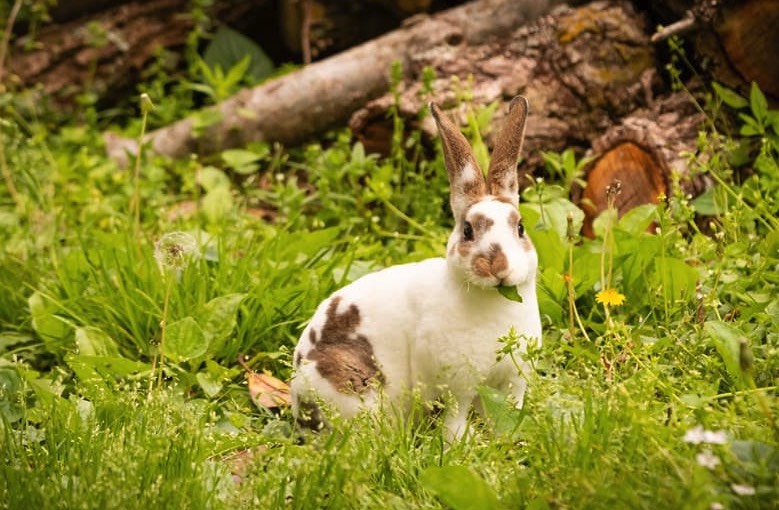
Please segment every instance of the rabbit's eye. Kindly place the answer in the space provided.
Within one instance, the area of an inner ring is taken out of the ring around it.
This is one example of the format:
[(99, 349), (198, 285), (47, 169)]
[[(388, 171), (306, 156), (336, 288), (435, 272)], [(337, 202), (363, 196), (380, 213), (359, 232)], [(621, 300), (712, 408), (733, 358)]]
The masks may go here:
[(463, 239), (466, 241), (473, 241), (474, 237), (474, 233), (472, 224), (470, 222), (466, 221), (463, 228)]
[(519, 237), (523, 237), (525, 233), (525, 229), (522, 220), (520, 220), (517, 226), (517, 230)]

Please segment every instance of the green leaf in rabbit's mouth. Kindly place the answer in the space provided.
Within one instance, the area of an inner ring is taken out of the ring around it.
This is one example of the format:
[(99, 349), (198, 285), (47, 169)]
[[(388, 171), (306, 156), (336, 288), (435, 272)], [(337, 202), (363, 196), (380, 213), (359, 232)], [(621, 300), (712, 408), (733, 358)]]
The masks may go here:
[(521, 303), (523, 301), (522, 297), (519, 293), (516, 286), (508, 285), (501, 285), (496, 287), (499, 293), (509, 300)]

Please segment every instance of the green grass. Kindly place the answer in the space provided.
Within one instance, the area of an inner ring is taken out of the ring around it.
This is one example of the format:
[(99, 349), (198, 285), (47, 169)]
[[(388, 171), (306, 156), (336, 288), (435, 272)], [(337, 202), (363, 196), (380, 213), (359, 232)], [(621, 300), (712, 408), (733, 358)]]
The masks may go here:
[[(363, 416), (301, 442), (286, 408), (274, 413), (252, 404), (238, 357), (243, 355), (252, 369), (289, 377), (291, 348), (316, 305), (333, 290), (373, 268), (442, 254), (450, 223), (446, 180), (439, 156), (425, 160), (418, 133), (387, 160), (368, 155), (344, 133), (332, 134), (326, 142), (286, 152), (260, 144), (201, 160), (171, 161), (146, 154), (136, 170), (119, 168), (104, 156), (97, 125), (53, 126), (8, 115), (0, 124), (0, 247), (0, 508), (680, 508), (775, 508), (779, 499), (779, 408), (776, 397), (779, 374), (779, 203), (779, 113), (769, 110), (757, 90), (746, 100), (721, 89), (710, 105), (712, 123), (701, 136), (699, 155), (690, 158), (694, 171), (707, 172), (718, 185), (695, 201), (675, 193), (657, 205), (639, 208), (619, 220), (608, 212), (596, 223), (597, 239), (581, 240), (574, 235), (582, 216), (556, 181), (540, 182), (525, 193), (521, 209), (540, 256), (539, 296), (544, 324), (544, 347), (530, 354), (537, 371), (521, 413), (506, 406), (502, 395), (484, 390), (486, 421), (474, 420), (470, 438), (448, 446), (436, 419), (404, 422), (391, 415)], [(580, 166), (568, 155), (547, 155), (564, 182), (571, 182)], [(625, 296), (622, 306), (597, 302), (606, 288)], [(707, 443), (693, 440), (698, 426), (710, 432)], [(717, 98), (742, 117), (724, 115)], [(258, 218), (258, 209), (270, 211), (273, 222)], [(650, 222), (661, 227), (656, 235), (646, 232)], [(140, 196), (140, 218), (130, 205)], [(3, 109), (15, 108), (6, 94)], [(477, 117), (486, 123), (490, 109)]]

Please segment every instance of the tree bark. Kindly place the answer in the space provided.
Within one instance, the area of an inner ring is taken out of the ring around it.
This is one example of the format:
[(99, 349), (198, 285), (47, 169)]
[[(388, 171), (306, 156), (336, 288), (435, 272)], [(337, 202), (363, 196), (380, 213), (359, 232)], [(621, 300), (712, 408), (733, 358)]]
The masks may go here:
[[(44, 26), (34, 34), (34, 49), (30, 51), (24, 48), (31, 42), (27, 36), (20, 37), (14, 42), (8, 66), (10, 73), (17, 76), (23, 87), (32, 88), (40, 86), (46, 98), (51, 99), (58, 108), (67, 111), (74, 107), (76, 97), (83, 92), (89, 92), (108, 104), (129, 93), (141, 79), (143, 70), (155, 60), (159, 49), (173, 50), (171, 55), (184, 48), (187, 37), (194, 25), (189, 0), (130, 1), (95, 14), (91, 12), (104, 6), (104, 2), (96, 1), (74, 2), (73, 7), (88, 16)], [(228, 24), (245, 17), (253, 3), (237, 0), (217, 0), (208, 14)], [(56, 10), (51, 15), (67, 18), (75, 13)]]
[[(182, 157), (191, 153), (208, 153), (258, 140), (276, 141), (290, 145), (297, 144), (328, 129), (345, 124), (352, 113), (373, 99), (387, 92), (390, 86), (390, 71), (393, 61), (405, 61), (409, 55), (439, 51), (448, 52), (507, 36), (515, 29), (548, 10), (557, 0), (539, 0), (520, 2), (512, 0), (480, 0), (433, 15), (412, 18), (404, 27), (347, 51), (251, 89), (246, 89), (212, 109), (220, 117), (218, 122), (198, 132), (193, 118), (187, 118), (149, 134), (147, 139), (155, 152), (173, 157)], [(114, 139), (109, 145), (109, 151), (120, 159), (132, 143)]]
[(696, 196), (712, 184), (705, 174), (696, 174), (689, 168), (688, 157), (696, 152), (697, 137), (705, 116), (696, 109), (687, 92), (677, 92), (654, 100), (648, 107), (636, 110), (593, 140), (592, 146), (587, 155), (591, 160), (585, 168), (586, 187), (573, 186), (572, 199), (586, 212), (582, 232), (585, 236), (594, 237), (593, 222), (599, 213), (607, 208), (609, 189), (621, 189), (614, 197), (614, 204), (620, 215), (639, 205), (658, 202), (661, 195), (668, 195), (672, 190), (676, 173), (682, 193)]
[(774, 102), (779, 102), (779, 22), (779, 0), (720, 0), (715, 2), (710, 0), (660, 0), (649, 3), (648, 9), (664, 27), (652, 38), (658, 42), (674, 34), (680, 34), (691, 43), (693, 56), (699, 72), (710, 78), (748, 95), (750, 83), (754, 81)]
[[(523, 188), (531, 182), (524, 176), (537, 173), (543, 169), (542, 151), (560, 151), (573, 147), (581, 157), (594, 140), (621, 118), (652, 101), (654, 93), (663, 89), (663, 84), (656, 72), (658, 65), (644, 15), (634, 10), (629, 2), (609, 2), (599, 1), (576, 8), (561, 6), (533, 23), (518, 27), (508, 36), (497, 42), (432, 47), (426, 52), (410, 53), (406, 62), (407, 74), (403, 82), (397, 108), (411, 129), (421, 128), (434, 137), (435, 129), (429, 119), (417, 126), (418, 113), (430, 99), (449, 107), (456, 103), (454, 88), (467, 89), (475, 104), (504, 103), (516, 94), (523, 94), (531, 102), (520, 182)], [(387, 94), (370, 102), (353, 115), (350, 124), (355, 135), (371, 151), (387, 152), (391, 143), (392, 126), (387, 113), (396, 100), (393, 94)], [(422, 92), (424, 68), (432, 68), (438, 77), (432, 84), (433, 94), (425, 96)], [(466, 123), (467, 106), (462, 105), (456, 113), (462, 125)], [(506, 108), (496, 110), (496, 125)], [(459, 85), (453, 86), (452, 77), (459, 77)], [(486, 142), (491, 146), (491, 133), (487, 133)], [(450, 38), (457, 39), (457, 32), (451, 32)]]

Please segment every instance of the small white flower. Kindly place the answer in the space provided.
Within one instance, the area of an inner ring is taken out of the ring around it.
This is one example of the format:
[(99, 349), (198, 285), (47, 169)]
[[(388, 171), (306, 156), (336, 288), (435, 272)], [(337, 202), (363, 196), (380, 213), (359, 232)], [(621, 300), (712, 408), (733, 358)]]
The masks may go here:
[(710, 506), (710, 510), (725, 510), (725, 508), (721, 503), (717, 502), (713, 502)]
[(694, 428), (687, 431), (683, 439), (685, 443), (698, 444), (702, 444), (700, 443), (722, 445), (727, 443), (727, 437), (725, 431), (712, 431), (706, 430), (701, 426), (699, 425)]
[(708, 469), (713, 470), (721, 463), (720, 459), (709, 450), (704, 450), (704, 451), (696, 455), (696, 460), (699, 465)]
[(740, 496), (748, 496), (755, 495), (756, 492), (754, 487), (748, 485), (742, 484), (734, 484), (736, 483), (730, 485), (734, 493)]

